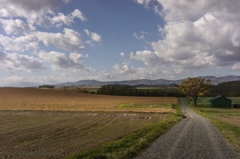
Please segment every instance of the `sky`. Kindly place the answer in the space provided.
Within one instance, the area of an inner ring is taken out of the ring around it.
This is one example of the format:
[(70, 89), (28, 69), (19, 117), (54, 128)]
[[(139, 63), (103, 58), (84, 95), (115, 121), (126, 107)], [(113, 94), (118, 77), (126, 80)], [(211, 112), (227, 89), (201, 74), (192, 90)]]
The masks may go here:
[(113, 81), (139, 79), (181, 79), (189, 77), (208, 76), (240, 75), (240, 0), (130, 0), (0, 0), (0, 86), (11, 86), (31, 84), (53, 84), (90, 79), (105, 81)]

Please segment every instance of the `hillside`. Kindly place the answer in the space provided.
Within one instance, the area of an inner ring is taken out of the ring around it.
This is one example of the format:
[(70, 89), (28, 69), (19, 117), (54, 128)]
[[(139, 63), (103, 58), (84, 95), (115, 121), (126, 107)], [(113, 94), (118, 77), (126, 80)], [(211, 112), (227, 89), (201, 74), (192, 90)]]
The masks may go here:
[[(134, 80), (116, 81), (104, 81), (106, 82), (94, 80), (82, 80), (74, 82), (70, 82), (62, 83), (57, 84), (56, 86), (79, 86), (83, 85), (88, 86), (100, 86), (110, 84), (118, 84), (137, 85), (166, 85), (175, 84), (180, 85), (183, 80), (187, 80), (185, 79), (176, 80), (158, 79), (154, 80), (144, 79), (137, 79), (139, 80)], [(212, 83), (216, 85), (217, 84), (230, 81), (236, 81), (240, 80), (240, 76), (234, 76), (230, 75), (230, 76), (217, 77), (213, 76), (201, 76), (201, 78), (209, 79), (213, 82)]]

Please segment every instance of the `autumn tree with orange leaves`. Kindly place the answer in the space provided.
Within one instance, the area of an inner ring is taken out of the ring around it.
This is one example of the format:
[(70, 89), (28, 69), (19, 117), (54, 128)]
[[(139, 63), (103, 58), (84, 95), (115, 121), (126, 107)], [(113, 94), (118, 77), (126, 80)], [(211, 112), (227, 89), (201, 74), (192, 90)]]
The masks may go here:
[(211, 82), (211, 80), (206, 80), (202, 78), (195, 77), (193, 78), (189, 78), (181, 83), (181, 84), (178, 89), (179, 89), (179, 91), (188, 96), (192, 98), (194, 102), (194, 106), (196, 106), (197, 102), (197, 98), (200, 96), (202, 96), (208, 92), (209, 92), (210, 89), (212, 85)]

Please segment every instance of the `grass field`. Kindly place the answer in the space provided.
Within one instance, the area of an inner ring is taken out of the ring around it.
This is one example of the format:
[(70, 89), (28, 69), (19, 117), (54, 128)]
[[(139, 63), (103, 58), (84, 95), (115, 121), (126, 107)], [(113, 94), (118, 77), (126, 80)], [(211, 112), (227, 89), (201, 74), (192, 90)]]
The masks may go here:
[(178, 104), (178, 99), (174, 97), (137, 97), (115, 96), (99, 95), (83, 93), (78, 93), (70, 91), (64, 91), (44, 89), (26, 88), (0, 88), (0, 110), (50, 110), (73, 111), (123, 111), (146, 112), (175, 112), (175, 110), (170, 108), (163, 107), (153, 108), (148, 107), (142, 108), (116, 108), (120, 104), (157, 104), (159, 105), (169, 103)]
[(0, 111), (0, 140), (1, 138), (0, 147), (0, 156), (4, 158), (10, 157), (11, 158), (51, 158), (49, 157), (61, 158), (69, 155), (73, 153), (78, 152), (97, 147), (107, 142), (115, 140), (142, 129), (148, 125), (155, 123), (168, 117), (168, 114), (146, 113), (130, 113), (108, 112), (62, 112), (40, 111)]
[[(197, 106), (193, 108), (200, 111), (206, 113), (216, 116), (240, 116), (240, 109), (228, 108), (212, 108), (211, 109), (209, 100), (213, 97), (199, 97), (197, 101)], [(227, 97), (232, 100), (232, 104), (235, 104), (240, 103), (240, 97)]]
[[(208, 101), (214, 97), (199, 97), (197, 101), (197, 106), (202, 107), (210, 107), (210, 102)], [(240, 97), (226, 97), (232, 100), (232, 104), (236, 104), (239, 103), (240, 105)]]

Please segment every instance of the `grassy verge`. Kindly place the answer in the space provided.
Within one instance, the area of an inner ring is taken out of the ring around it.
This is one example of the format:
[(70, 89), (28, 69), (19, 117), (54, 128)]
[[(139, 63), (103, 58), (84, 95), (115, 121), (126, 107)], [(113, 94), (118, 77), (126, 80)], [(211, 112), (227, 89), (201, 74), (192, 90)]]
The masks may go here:
[[(209, 112), (204, 109), (203, 111), (197, 107), (191, 106), (190, 101), (191, 103), (191, 99), (187, 98), (186, 100), (188, 105), (197, 113), (211, 120), (214, 125), (220, 130), (223, 135), (229, 142), (230, 143), (236, 148), (239, 153), (240, 153), (240, 129), (234, 126), (227, 123), (221, 121), (216, 118), (216, 114), (217, 110), (213, 113), (212, 110), (210, 111)], [(217, 113), (219, 116), (219, 114), (223, 115), (224, 114), (220, 108), (220, 113)], [(226, 111), (228, 111), (227, 108)], [(210, 107), (209, 109), (211, 109)]]
[(111, 142), (108, 143), (100, 147), (91, 150), (87, 150), (73, 155), (66, 158), (71, 159), (103, 159), (127, 159), (132, 158), (138, 154), (145, 148), (149, 146), (149, 144), (165, 132), (171, 127), (180, 121), (183, 117), (179, 104), (174, 107), (178, 110), (176, 114), (169, 114), (168, 118), (146, 127), (143, 129), (137, 132), (133, 133), (118, 140)]
[(125, 104), (120, 104), (116, 107), (119, 108), (172, 108), (172, 104), (170, 103), (155, 104), (135, 104), (123, 103)]

